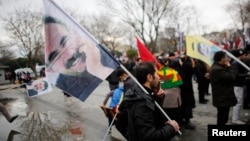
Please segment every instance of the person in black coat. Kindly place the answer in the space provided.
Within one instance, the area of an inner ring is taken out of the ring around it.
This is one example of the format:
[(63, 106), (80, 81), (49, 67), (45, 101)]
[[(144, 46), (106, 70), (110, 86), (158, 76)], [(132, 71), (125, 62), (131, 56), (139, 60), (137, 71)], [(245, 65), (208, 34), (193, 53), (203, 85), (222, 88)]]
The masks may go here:
[(197, 59), (195, 62), (195, 74), (197, 79), (198, 87), (199, 99), (199, 103), (204, 104), (205, 104), (209, 101), (206, 99), (205, 98), (205, 94), (207, 90), (208, 80), (209, 73), (206, 66), (205, 62), (201, 61), (203, 60)]
[(136, 71), (136, 77), (140, 84), (142, 84), (144, 88), (148, 93), (147, 95), (138, 85), (136, 85), (128, 90), (127, 91), (122, 102), (119, 107), (119, 113), (117, 116), (116, 127), (128, 141), (169, 141), (175, 136), (177, 131), (179, 130), (179, 126), (177, 122), (173, 120), (169, 121), (165, 118), (161, 112), (155, 104), (155, 101), (160, 97), (164, 96), (162, 89), (159, 89), (160, 80), (155, 67), (153, 63), (147, 62), (142, 62), (137, 66)]
[(217, 51), (219, 52), (216, 52), (213, 58), (214, 58), (214, 62), (210, 70), (210, 79), (212, 91), (212, 96), (213, 104), (217, 109), (217, 125), (225, 125), (228, 121), (230, 109), (230, 107), (235, 106), (237, 102), (237, 100), (234, 93), (234, 88), (235, 74), (232, 69), (229, 62), (229, 58), (227, 57), (226, 53), (222, 51)]

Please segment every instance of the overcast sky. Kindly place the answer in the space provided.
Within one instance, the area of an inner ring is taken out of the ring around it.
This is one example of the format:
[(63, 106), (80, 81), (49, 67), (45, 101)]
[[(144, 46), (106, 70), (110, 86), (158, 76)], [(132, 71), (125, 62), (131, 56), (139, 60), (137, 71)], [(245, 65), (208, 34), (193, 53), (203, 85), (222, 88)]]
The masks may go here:
[(184, 3), (188, 5), (193, 6), (198, 10), (198, 12), (201, 16), (201, 23), (209, 25), (209, 29), (212, 30), (220, 30), (224, 29), (228, 27), (234, 27), (232, 17), (231, 19), (230, 15), (226, 12), (225, 7), (230, 4), (235, 0), (183, 0), (183, 4)]
[[(199, 22), (205, 23), (208, 25), (210, 30), (219, 30), (232, 26), (232, 20), (229, 15), (225, 12), (225, 6), (229, 4), (229, 3), (234, 0), (181, 0), (182, 4), (185, 5), (193, 6), (193, 7), (197, 8), (202, 20)], [(96, 13), (100, 12), (101, 8), (99, 4), (100, 0), (55, 0), (63, 7), (70, 7), (78, 12), (90, 13)], [(2, 1), (2, 5), (0, 5), (0, 13), (1, 15), (5, 15), (10, 12), (15, 8), (22, 6), (25, 6), (30, 5), (29, 8), (36, 10), (43, 10), (43, 0), (1, 0), (0, 1)], [(6, 35), (3, 31), (4, 30), (0, 28), (0, 40), (4, 40)]]

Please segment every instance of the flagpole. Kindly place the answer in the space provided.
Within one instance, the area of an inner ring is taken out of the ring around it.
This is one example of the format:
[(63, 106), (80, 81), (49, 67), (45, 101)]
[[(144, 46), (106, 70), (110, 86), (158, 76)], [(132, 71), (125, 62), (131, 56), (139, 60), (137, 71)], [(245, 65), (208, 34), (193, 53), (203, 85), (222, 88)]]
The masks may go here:
[[(121, 64), (120, 67), (130, 76), (141, 89), (148, 95), (150, 94), (148, 92), (138, 81), (126, 68), (126, 67)], [(161, 107), (155, 100), (155, 103), (157, 107), (162, 113), (169, 121), (173, 121), (172, 120)], [(179, 129), (178, 131), (179, 135), (182, 135), (181, 131)]]
[(224, 50), (223, 49), (224, 53), (225, 51), (228, 56), (236, 61), (244, 67), (249, 71), (250, 71), (250, 68), (244, 63), (237, 58), (232, 54), (226, 50)]
[(118, 113), (117, 111), (113, 118), (111, 123), (110, 124), (108, 128), (102, 141), (106, 141), (105, 140), (109, 132), (112, 127)]

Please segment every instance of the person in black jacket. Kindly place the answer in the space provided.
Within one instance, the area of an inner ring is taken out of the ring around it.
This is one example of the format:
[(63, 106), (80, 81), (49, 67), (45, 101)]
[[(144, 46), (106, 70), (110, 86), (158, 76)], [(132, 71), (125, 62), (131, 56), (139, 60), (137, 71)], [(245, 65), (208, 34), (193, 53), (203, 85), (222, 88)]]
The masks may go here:
[(206, 99), (205, 100), (205, 95), (207, 87), (208, 84), (207, 84), (209, 73), (206, 66), (205, 62), (201, 61), (203, 60), (197, 59), (195, 62), (195, 73), (197, 80), (198, 85), (199, 99), (199, 103), (204, 104), (205, 104), (209, 101)]
[[(235, 124), (245, 124), (245, 122), (241, 120), (240, 119), (240, 113), (242, 106), (243, 102), (244, 86), (246, 82), (246, 81), (250, 76), (248, 73), (247, 69), (244, 67), (238, 62), (234, 60), (232, 63), (232, 67), (235, 73), (236, 77), (234, 83), (234, 92), (237, 99), (237, 104), (233, 107), (232, 116), (232, 123)], [(242, 49), (238, 49), (237, 52), (236, 57), (241, 61), (244, 63), (247, 61), (248, 57), (248, 52)]]
[(217, 51), (219, 52), (216, 52), (213, 58), (214, 58), (214, 62), (210, 70), (210, 79), (212, 91), (212, 96), (213, 104), (217, 109), (217, 125), (225, 125), (228, 121), (230, 109), (230, 107), (235, 106), (237, 102), (237, 100), (234, 93), (234, 88), (235, 74), (232, 69), (230, 65), (229, 59), (226, 54), (226, 53), (222, 51)]
[(116, 127), (121, 133), (128, 141), (169, 141), (175, 136), (177, 131), (179, 130), (179, 126), (177, 122), (173, 120), (169, 121), (164, 116), (155, 104), (155, 101), (158, 101), (158, 99), (164, 97), (163, 90), (159, 88), (160, 84), (159, 76), (157, 75), (157, 71), (155, 66), (150, 62), (142, 62), (137, 66), (136, 71), (136, 77), (139, 82), (142, 86), (147, 92), (143, 91), (138, 85), (136, 85), (128, 90), (127, 91), (121, 104), (119, 108), (119, 113), (117, 116)]

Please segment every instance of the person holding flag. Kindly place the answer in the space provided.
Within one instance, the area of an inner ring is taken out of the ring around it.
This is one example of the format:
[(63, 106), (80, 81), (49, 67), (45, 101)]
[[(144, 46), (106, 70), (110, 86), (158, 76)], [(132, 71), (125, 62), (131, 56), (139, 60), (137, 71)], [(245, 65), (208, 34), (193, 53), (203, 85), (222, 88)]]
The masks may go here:
[(154, 102), (158, 101), (164, 97), (163, 91), (160, 87), (160, 82), (159, 77), (157, 74), (157, 70), (155, 66), (152, 62), (141, 62), (136, 69), (136, 77), (140, 84), (144, 85), (142, 86), (149, 94), (145, 92), (137, 85), (134, 86), (127, 91), (119, 107), (119, 112), (117, 116), (116, 127), (120, 124), (120, 127), (124, 130), (119, 130), (121, 128), (117, 128), (125, 138), (130, 141), (150, 141), (154, 140), (163, 141), (169, 141), (176, 135), (179, 130), (179, 124), (174, 120), (168, 120), (162, 116), (160, 110), (158, 110)]
[(233, 70), (229, 61), (229, 57), (227, 55), (224, 51), (219, 51), (214, 54), (214, 62), (210, 70), (210, 79), (212, 91), (212, 96), (213, 106), (217, 108), (217, 125), (225, 125), (228, 121), (229, 117), (230, 107), (236, 106), (237, 102), (237, 101), (236, 97), (234, 93), (234, 84), (235, 78), (236, 76), (234, 71)]

